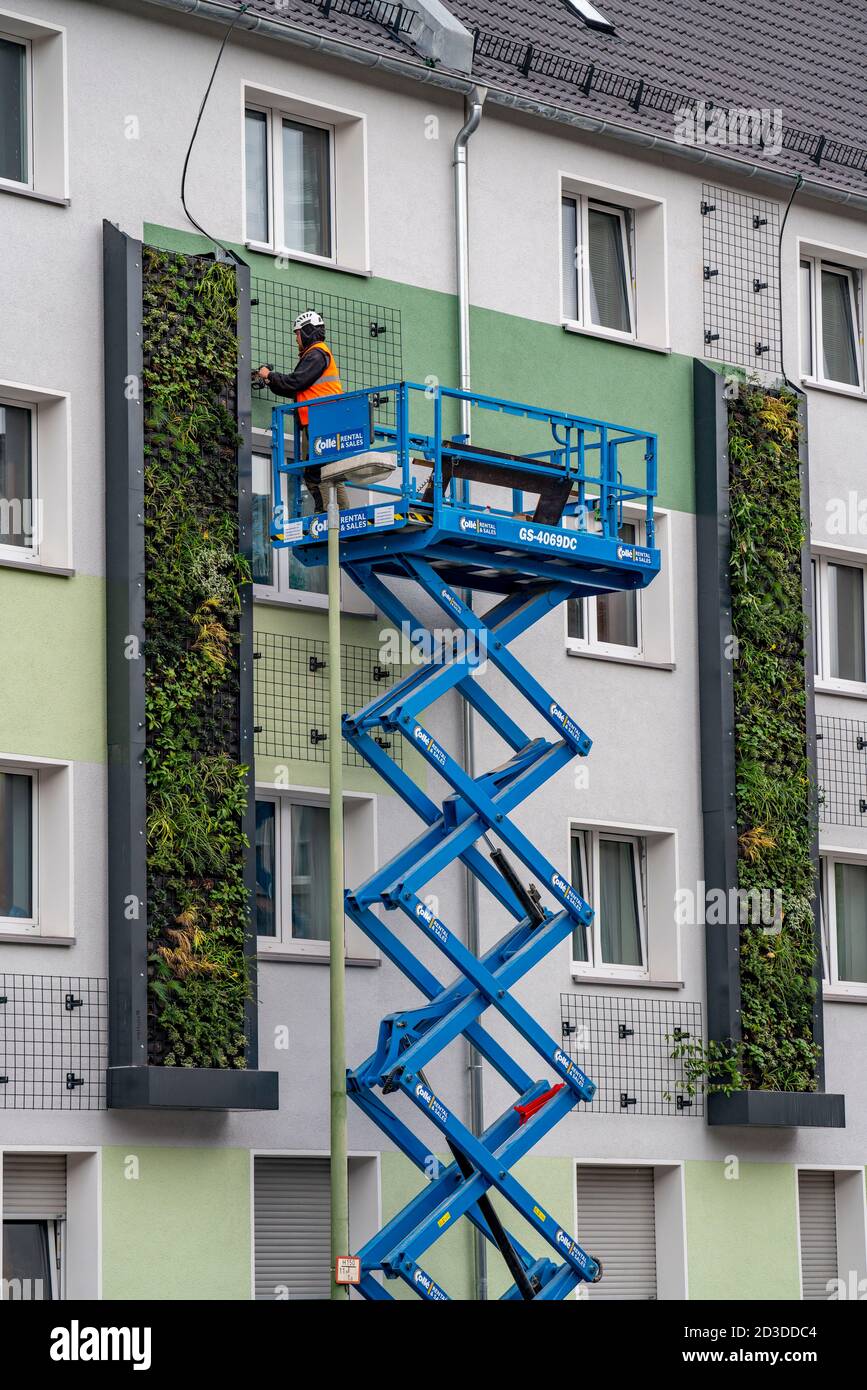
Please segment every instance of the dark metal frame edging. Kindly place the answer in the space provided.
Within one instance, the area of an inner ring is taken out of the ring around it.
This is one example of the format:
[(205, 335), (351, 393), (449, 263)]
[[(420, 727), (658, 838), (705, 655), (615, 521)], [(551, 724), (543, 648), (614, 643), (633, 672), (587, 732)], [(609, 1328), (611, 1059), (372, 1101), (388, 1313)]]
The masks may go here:
[[(109, 1056), (107, 1099), (109, 1108), (270, 1109), (278, 1108), (278, 1073), (258, 1071), (255, 933), (252, 920), (245, 947), (251, 970), (251, 989), (245, 1012), (246, 1068), (220, 1069), (148, 1066), (147, 1057), (147, 941), (144, 634), (145, 610), (144, 478), (142, 398), (142, 245), (107, 221), (103, 223), (104, 271), (106, 540), (106, 616), (108, 802)], [(239, 545), (249, 559), (252, 542), (252, 491), (249, 268), (238, 264), (238, 373), (237, 380)], [(241, 665), (240, 756), (250, 770), (244, 827), (250, 848), (245, 857), (245, 881), (252, 909), (255, 886), (254, 834), (255, 814), (253, 727), (252, 584), (241, 591)]]
[[(697, 358), (694, 362), (697, 592), (701, 734), (700, 738), (705, 887), (707, 891), (737, 887), (737, 852), (733, 664), (727, 652), (733, 626), (729, 577), (730, 543), (728, 424), (724, 377)], [(824, 1060), (819, 1064), (817, 1092), (744, 1091), (708, 1096), (708, 1125), (843, 1127), (845, 1123), (845, 1096), (824, 1093)], [(705, 925), (708, 1037), (715, 1041), (739, 1040), (741, 1031), (738, 925)], [(808, 757), (815, 775), (816, 754), (814, 689), (809, 659), (805, 659)], [(816, 1001), (814, 1007), (814, 1036), (821, 1046), (823, 1035), (821, 944), (817, 909)], [(802, 397), (799, 407), (801, 419), (802, 507), (809, 518), (805, 404)], [(812, 608), (808, 541), (802, 550), (801, 575), (804, 610), (809, 622)], [(814, 823), (812, 841), (813, 862), (818, 875), (818, 834)]]

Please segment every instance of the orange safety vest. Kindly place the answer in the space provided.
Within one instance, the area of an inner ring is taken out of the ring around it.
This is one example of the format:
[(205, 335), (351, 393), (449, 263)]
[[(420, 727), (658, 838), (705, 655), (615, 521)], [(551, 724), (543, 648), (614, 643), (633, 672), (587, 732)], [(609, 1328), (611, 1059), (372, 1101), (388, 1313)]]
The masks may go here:
[[(297, 393), (295, 401), (299, 402), (342, 393), (342, 387), (336, 362), (330, 349), (324, 341), (312, 344), (301, 354), (302, 358), (309, 351), (317, 349), (325, 353), (327, 360), (326, 368), (324, 372), (313, 385), (304, 390)], [(299, 409), (298, 414), (301, 425), (307, 426), (309, 414), (308, 409)]]

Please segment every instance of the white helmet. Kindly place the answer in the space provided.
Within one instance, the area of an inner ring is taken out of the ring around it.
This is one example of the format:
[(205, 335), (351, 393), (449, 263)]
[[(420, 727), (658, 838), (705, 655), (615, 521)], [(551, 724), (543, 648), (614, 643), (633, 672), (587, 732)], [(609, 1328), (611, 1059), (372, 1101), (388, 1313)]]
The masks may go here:
[(308, 310), (298, 315), (293, 324), (293, 331), (298, 331), (308, 326), (324, 328), (325, 324), (324, 320), (318, 312), (313, 310)]

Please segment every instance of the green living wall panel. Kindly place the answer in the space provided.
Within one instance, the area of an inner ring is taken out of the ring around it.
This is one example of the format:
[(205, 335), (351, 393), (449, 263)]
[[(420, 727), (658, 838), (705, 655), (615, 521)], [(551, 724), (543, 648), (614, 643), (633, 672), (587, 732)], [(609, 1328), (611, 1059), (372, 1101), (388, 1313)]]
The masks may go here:
[(247, 1149), (214, 1147), (196, 1148), (128, 1146), (102, 1149), (103, 1298), (127, 1300), (245, 1300), (251, 1297), (250, 1156)]
[[(694, 511), (691, 358), (611, 343), (592, 336), (565, 332), (560, 326), (475, 307), (471, 317), (473, 386), (481, 392), (558, 408), (656, 432), (660, 439), (659, 504), (677, 510)], [(446, 386), (457, 385), (457, 308), (453, 295), (375, 277), (361, 278), (295, 261), (279, 270), (273, 258), (237, 248), (251, 266), (252, 275), (309, 287), (313, 304), (317, 290), (392, 307), (401, 313), (404, 377), (422, 383), (432, 376)], [(514, 421), (491, 415), (473, 422), (480, 444), (515, 449)], [(208, 244), (195, 234), (148, 224), (144, 238), (156, 245), (192, 252), (208, 249)], [(262, 411), (256, 423), (267, 424), (267, 411)]]
[(731, 1159), (720, 1162), (688, 1161), (685, 1165), (685, 1185), (689, 1299), (760, 1300), (799, 1300), (800, 1292), (795, 1171), (792, 1164), (741, 1162)]
[(102, 762), (106, 759), (105, 702), (105, 588), (102, 579), (86, 576), (64, 578), (4, 568), (0, 570), (0, 649), (4, 654), (0, 706), (0, 751), (28, 756)]

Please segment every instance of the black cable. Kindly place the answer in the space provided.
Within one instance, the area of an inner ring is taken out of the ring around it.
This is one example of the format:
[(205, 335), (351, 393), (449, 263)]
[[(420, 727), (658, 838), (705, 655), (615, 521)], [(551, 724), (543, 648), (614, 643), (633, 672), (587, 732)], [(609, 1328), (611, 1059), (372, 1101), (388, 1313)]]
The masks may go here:
[(190, 212), (186, 200), (186, 182), (189, 163), (204, 112), (228, 41), (235, 26), (249, 7), (248, 2), (240, 5), (238, 12), (228, 27), (224, 36), (205, 92), (201, 103), (187, 151), (183, 167), (180, 192), (182, 205), (188, 219), (195, 228), (224, 252), (228, 256), (238, 259), (220, 240), (206, 231)]
[(800, 388), (795, 386), (791, 381), (785, 371), (784, 354), (783, 319), (783, 273), (782, 248), (783, 236), (789, 212), (795, 197), (805, 181), (803, 175), (799, 173), (786, 206), (780, 229), (778, 245), (778, 274), (780, 359), (783, 378), (787, 386), (795, 393), (800, 394)]

